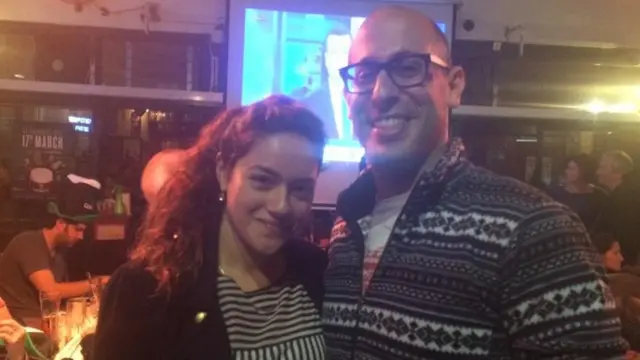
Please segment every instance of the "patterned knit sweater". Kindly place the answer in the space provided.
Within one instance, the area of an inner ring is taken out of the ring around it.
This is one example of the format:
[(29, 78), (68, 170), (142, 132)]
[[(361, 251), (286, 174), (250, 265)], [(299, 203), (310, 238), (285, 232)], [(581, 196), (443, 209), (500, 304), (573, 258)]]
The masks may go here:
[(326, 291), (323, 314), (328, 355), (330, 360), (457, 359), (600, 359), (622, 359), (627, 345), (622, 338), (614, 301), (604, 280), (604, 272), (582, 224), (576, 215), (535, 189), (508, 177), (503, 177), (477, 167), (460, 158), (458, 148), (454, 145), (433, 170), (422, 175), (399, 216), (368, 288), (362, 292), (362, 269), (364, 246), (373, 207), (375, 190), (372, 175), (365, 172), (338, 200), (339, 218), (334, 228), (325, 280)]

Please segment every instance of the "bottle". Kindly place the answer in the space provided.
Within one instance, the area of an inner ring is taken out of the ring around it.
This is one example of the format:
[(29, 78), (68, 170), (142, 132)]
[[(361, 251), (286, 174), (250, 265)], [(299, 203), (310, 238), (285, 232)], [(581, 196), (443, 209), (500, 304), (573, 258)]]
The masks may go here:
[(115, 201), (116, 201), (115, 205), (114, 214), (117, 215), (124, 215), (125, 213), (123, 198), (122, 193), (122, 186), (116, 184), (115, 189)]

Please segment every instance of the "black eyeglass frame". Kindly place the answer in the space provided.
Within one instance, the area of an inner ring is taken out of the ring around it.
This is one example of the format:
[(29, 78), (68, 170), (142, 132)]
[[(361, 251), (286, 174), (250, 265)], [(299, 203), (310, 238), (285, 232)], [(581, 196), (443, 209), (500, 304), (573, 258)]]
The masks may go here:
[[(400, 55), (384, 62), (377, 63), (373, 62), (367, 62), (371, 65), (375, 66), (377, 69), (376, 77), (384, 70), (394, 84), (396, 86), (401, 89), (406, 89), (423, 85), (426, 81), (429, 75), (429, 68), (431, 64), (433, 64), (445, 70), (449, 70), (450, 68), (449, 64), (440, 57), (436, 55), (427, 53), (423, 54), (415, 53)], [(425, 66), (425, 70), (422, 78), (418, 81), (409, 85), (402, 85), (397, 82), (390, 68), (395, 64), (408, 58), (417, 58), (422, 60)], [(363, 65), (363, 62), (359, 62), (339, 69), (339, 73), (343, 81), (345, 92), (353, 94), (365, 94), (373, 92), (373, 87), (370, 89), (359, 91), (351, 91), (349, 87), (349, 81), (355, 78), (349, 74), (350, 70)]]

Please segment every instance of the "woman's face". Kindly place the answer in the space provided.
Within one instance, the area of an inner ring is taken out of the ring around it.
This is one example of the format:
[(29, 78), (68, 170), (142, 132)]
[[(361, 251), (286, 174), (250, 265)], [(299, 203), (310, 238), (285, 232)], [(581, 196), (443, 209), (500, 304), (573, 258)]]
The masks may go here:
[(293, 236), (296, 229), (307, 221), (311, 211), (316, 181), (319, 171), (319, 160), (322, 149), (299, 135), (285, 133), (268, 136), (256, 141), (248, 153), (237, 161), (233, 169), (226, 169), (222, 166), (218, 167), (218, 177), (222, 190), (226, 192), (227, 206), (227, 215), (232, 226), (241, 241), (253, 250), (264, 255), (269, 255), (278, 251), (285, 241)]
[(569, 161), (565, 170), (565, 181), (568, 183), (574, 183), (580, 180), (581, 178), (581, 172), (579, 167), (574, 161)]
[(618, 242), (615, 242), (612, 246), (603, 256), (604, 265), (607, 270), (614, 271), (620, 271), (622, 267), (622, 263), (624, 260), (620, 250), (620, 246)]

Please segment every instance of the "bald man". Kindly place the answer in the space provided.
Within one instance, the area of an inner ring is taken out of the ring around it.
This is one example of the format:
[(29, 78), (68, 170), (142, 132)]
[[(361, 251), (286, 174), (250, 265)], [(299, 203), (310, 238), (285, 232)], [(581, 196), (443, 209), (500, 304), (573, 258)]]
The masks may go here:
[(182, 166), (186, 156), (184, 150), (178, 150), (173, 149), (162, 151), (153, 156), (146, 166), (142, 175), (141, 182), (141, 187), (144, 195), (147, 202), (152, 203), (162, 188)]
[(365, 20), (350, 50), (349, 65), (341, 70), (355, 133), (365, 150), (368, 169), (340, 196), (337, 205), (338, 219), (333, 230), (325, 279), (326, 293), (323, 312), (328, 359), (386, 360), (423, 359), (620, 359), (626, 350), (610, 292), (605, 284), (601, 267), (580, 219), (543, 194), (525, 184), (474, 166), (462, 158), (462, 141), (448, 138), (449, 110), (459, 105), (465, 82), (464, 70), (451, 64), (446, 38), (429, 18), (419, 12), (395, 6), (378, 9)]

